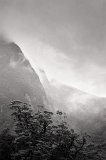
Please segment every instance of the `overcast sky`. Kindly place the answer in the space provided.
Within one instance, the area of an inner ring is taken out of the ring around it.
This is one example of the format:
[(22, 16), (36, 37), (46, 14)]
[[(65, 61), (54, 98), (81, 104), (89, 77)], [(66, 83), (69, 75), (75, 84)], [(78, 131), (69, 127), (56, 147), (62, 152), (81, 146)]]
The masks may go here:
[(15, 41), (21, 48), (27, 58), (28, 58), (35, 69), (37, 65), (38, 66), (43, 69), (44, 69), (49, 79), (55, 79), (61, 82), (98, 96), (106, 96), (106, 0), (0, 0), (0, 31), (11, 39)]

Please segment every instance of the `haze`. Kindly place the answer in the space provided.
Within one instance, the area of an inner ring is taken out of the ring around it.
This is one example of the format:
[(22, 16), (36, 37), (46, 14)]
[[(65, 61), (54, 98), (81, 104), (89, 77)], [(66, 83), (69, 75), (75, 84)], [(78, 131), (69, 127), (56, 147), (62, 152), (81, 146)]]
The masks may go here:
[(25, 55), (30, 61), (35, 70), (39, 67), (45, 70), (49, 80), (54, 79), (58, 81), (68, 85), (98, 96), (106, 97), (106, 44), (106, 0), (0, 0), (0, 33), (13, 40), (20, 46)]

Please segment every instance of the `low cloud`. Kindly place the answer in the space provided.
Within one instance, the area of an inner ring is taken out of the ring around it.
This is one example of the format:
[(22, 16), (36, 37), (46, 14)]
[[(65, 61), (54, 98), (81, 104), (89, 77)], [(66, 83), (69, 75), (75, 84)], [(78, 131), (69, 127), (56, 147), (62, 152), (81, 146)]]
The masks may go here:
[[(30, 60), (35, 70), (37, 65), (42, 68), (46, 71), (47, 75), (50, 79), (56, 79), (61, 82), (71, 86), (71, 85), (84, 91), (97, 95), (102, 96), (106, 96), (106, 87), (105, 83), (106, 75), (105, 71), (106, 69), (106, 49), (105, 45), (106, 39), (106, 23), (105, 19), (106, 11), (106, 0), (94, 0), (90, 1), (86, 0), (75, 1), (71, 0), (56, 0), (52, 1), (48, 0), (25, 0), (21, 1), (17, 0), (0, 0), (0, 33), (4, 33), (19, 45), (27, 58)], [(12, 63), (13, 67), (16, 64)]]

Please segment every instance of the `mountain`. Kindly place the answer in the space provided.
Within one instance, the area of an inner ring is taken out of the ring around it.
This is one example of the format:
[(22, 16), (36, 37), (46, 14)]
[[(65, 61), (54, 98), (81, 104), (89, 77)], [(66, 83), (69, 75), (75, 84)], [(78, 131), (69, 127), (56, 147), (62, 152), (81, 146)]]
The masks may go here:
[(103, 129), (103, 131), (104, 131), (106, 116), (105, 118), (106, 112), (106, 98), (102, 98), (92, 95), (89, 94), (77, 89), (60, 83), (54, 80), (50, 81), (48, 80), (46, 75), (44, 71), (40, 69), (39, 70), (39, 74), (41, 81), (43, 85), (50, 105), (53, 111), (60, 110), (67, 113), (67, 114), (72, 126), (81, 130), (92, 131), (92, 132), (96, 130), (98, 132)]
[[(67, 113), (68, 119), (70, 123), (74, 128), (78, 128), (82, 131), (83, 130), (87, 130), (100, 132), (105, 130), (105, 126), (106, 104), (106, 99), (94, 96), (72, 87), (67, 86), (58, 82), (54, 80), (53, 81), (49, 81), (45, 73), (42, 69), (39, 69), (36, 74), (29, 61), (27, 60), (19, 46), (16, 43), (12, 42), (2, 39), (0, 39), (0, 122), (1, 128), (10, 124), (12, 125), (10, 118), (10, 111), (8, 107), (8, 105), (11, 101), (15, 100), (19, 100), (23, 102), (28, 102), (32, 104), (34, 110), (35, 110), (37, 105), (43, 105), (49, 107), (47, 108), (53, 111), (60, 110)], [(106, 131), (105, 134), (103, 131), (103, 135), (105, 135)]]
[(46, 102), (46, 95), (43, 87), (38, 76), (27, 59), (26, 59), (19, 46), (13, 42), (10, 42), (3, 39), (1, 39), (0, 42), (0, 119), (3, 121), (0, 121), (0, 124), (3, 124), (7, 122), (9, 118), (9, 110), (7, 105), (12, 101), (15, 100), (19, 100), (23, 102), (28, 102), (32, 104), (32, 106), (40, 105), (44, 105)]

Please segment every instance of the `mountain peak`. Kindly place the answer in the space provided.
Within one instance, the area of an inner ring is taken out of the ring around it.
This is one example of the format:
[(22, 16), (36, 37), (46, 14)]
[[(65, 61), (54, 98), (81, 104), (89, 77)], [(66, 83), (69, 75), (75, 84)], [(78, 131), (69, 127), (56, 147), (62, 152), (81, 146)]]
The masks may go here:
[[(41, 105), (43, 103), (43, 99), (45, 95), (44, 90), (42, 84), (41, 84), (38, 76), (32, 67), (30, 63), (26, 58), (23, 53), (20, 47), (14, 42), (6, 40), (3, 36), (3, 38), (0, 37), (0, 77), (0, 94), (5, 95), (2, 97), (8, 97), (6, 98), (11, 100), (10, 101), (17, 98), (21, 100), (25, 99), (26, 92), (29, 95), (31, 100), (35, 103), (36, 100), (36, 103), (40, 103), (41, 101)], [(0, 97), (1, 99), (3, 98), (1, 97)]]
[(14, 42), (10, 42), (9, 44), (8, 42), (8, 45), (11, 49), (13, 52), (18, 53), (22, 53), (22, 51), (20, 47)]

